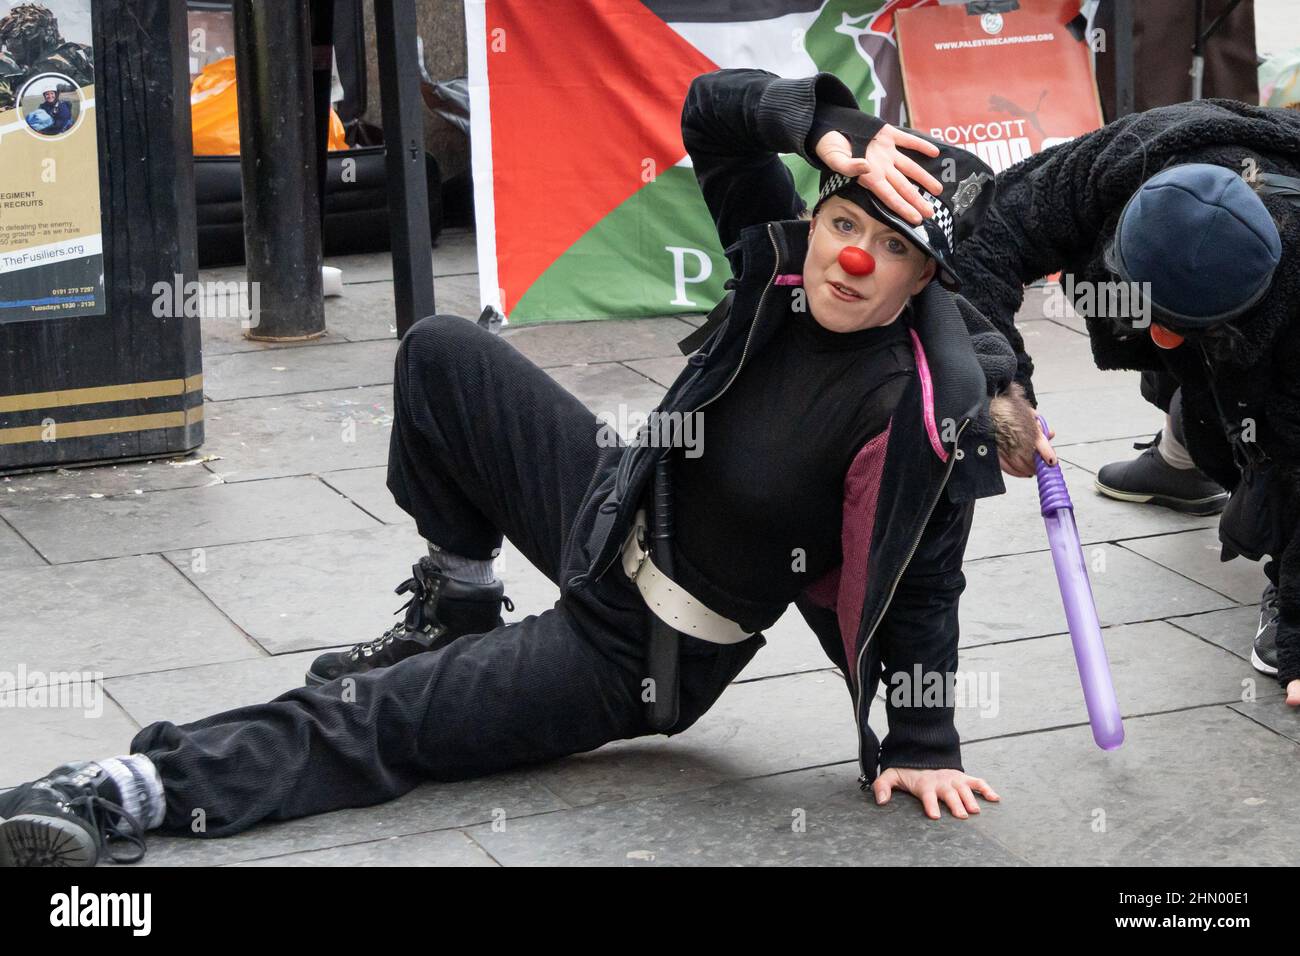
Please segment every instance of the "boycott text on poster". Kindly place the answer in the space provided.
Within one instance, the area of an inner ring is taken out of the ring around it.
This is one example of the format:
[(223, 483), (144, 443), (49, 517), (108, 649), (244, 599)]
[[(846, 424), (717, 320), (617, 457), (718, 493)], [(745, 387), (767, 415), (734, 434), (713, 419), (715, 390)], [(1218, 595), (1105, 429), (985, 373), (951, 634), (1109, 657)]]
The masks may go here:
[(0, 189), (0, 322), (64, 315), (104, 314), (105, 308), (90, 0), (52, 0), (12, 3), (0, 2), (0, 168), (5, 173)]
[(1002, 13), (969, 14), (965, 5), (899, 10), (896, 21), (906, 100), (912, 127), (976, 153), (997, 172), (1043, 149), (1100, 127), (1102, 117), (1087, 45), (1075, 38), (1064, 25), (1079, 13), (1078, 0), (1021, 0), (1018, 9)]

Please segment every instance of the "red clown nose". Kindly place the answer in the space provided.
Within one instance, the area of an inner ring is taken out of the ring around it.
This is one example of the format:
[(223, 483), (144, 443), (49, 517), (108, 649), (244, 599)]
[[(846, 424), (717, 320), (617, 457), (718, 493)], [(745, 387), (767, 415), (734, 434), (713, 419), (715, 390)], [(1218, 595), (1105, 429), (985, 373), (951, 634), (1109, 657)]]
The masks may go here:
[(874, 272), (875, 264), (874, 258), (867, 251), (855, 246), (846, 246), (841, 251), (838, 257), (839, 264), (849, 274), (857, 276), (865, 276)]

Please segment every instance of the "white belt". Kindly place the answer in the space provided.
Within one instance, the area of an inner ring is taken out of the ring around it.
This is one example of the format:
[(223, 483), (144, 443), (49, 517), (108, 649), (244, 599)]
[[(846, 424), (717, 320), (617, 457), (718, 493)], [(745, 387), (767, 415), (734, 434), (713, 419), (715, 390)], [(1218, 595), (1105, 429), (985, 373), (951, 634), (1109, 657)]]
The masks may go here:
[(700, 639), (719, 644), (733, 644), (742, 642), (752, 636), (752, 632), (745, 631), (740, 625), (708, 608), (661, 571), (653, 562), (644, 544), (646, 525), (644, 508), (637, 512), (635, 522), (623, 548), (622, 559), (624, 571), (630, 579), (634, 580), (650, 611), (662, 621), (674, 629)]

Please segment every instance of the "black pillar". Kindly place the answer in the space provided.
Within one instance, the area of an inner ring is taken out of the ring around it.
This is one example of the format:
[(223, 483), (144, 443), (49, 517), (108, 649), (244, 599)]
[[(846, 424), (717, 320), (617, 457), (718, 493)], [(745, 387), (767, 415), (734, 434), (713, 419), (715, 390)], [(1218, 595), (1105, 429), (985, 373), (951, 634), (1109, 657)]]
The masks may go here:
[(312, 50), (313, 88), (313, 112), (316, 154), (317, 194), (322, 233), (324, 229), (326, 181), (328, 169), (328, 143), (331, 108), (330, 98), (332, 79), (334, 16), (335, 0), (310, 0), (310, 26)]
[(1134, 24), (1134, 11), (1133, 0), (1114, 0), (1114, 26), (1115, 36), (1113, 45), (1115, 61), (1115, 118), (1134, 113), (1135, 103)]
[(430, 230), (423, 137), (423, 112), (419, 89), (420, 77), (416, 43), (417, 29), (414, 0), (375, 0), (376, 35), (386, 159), (397, 335), (401, 337), (415, 320), (435, 313)]
[(246, 259), (249, 282), (257, 283), (260, 311), (246, 337), (263, 340), (290, 340), (317, 337), (325, 332), (321, 274), (322, 256), (313, 101), (312, 64), (307, 5), (299, 0), (234, 0), (234, 15)]

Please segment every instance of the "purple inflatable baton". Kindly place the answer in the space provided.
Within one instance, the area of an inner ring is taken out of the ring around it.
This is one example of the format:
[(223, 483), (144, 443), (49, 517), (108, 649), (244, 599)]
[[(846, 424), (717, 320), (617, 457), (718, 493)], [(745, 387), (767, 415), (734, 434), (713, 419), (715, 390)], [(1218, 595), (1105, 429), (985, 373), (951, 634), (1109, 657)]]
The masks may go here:
[[(1035, 455), (1040, 504), (1063, 602), (1087, 709), (1095, 741), (1103, 750), (1113, 750), (1120, 746), (1124, 738), (1123, 726), (1071, 503), (1060, 466), (1048, 466), (1041, 456)], [(1047, 424), (1042, 416), (1037, 416), (1044, 435), (1050, 434)]]

